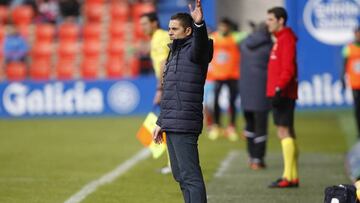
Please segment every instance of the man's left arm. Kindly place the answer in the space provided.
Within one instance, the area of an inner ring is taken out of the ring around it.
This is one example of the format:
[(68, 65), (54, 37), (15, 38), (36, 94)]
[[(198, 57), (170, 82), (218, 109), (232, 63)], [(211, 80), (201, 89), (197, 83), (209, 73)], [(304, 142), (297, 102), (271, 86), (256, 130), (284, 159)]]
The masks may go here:
[(296, 74), (296, 42), (295, 40), (291, 40), (283, 45), (284, 46), (281, 55), (281, 59), (280, 63), (282, 67), (281, 69), (280, 78), (278, 82), (277, 87), (278, 87), (282, 90), (293, 80)]
[(192, 16), (194, 22), (193, 29), (193, 36), (194, 38), (192, 42), (190, 53), (190, 59), (195, 63), (201, 64), (202, 63), (206, 63), (210, 62), (212, 54), (209, 45), (209, 41), (205, 22), (203, 18), (203, 13), (202, 9), (201, 2), (200, 0), (196, 0), (195, 7), (193, 11), (191, 4), (189, 4), (190, 15)]
[(207, 32), (206, 25), (205, 21), (202, 21), (200, 24), (194, 23), (194, 31), (193, 35), (194, 39), (192, 42), (190, 53), (190, 57), (193, 62), (198, 63), (208, 63), (209, 61), (210, 56), (209, 51), (211, 50), (209, 46), (209, 40)]

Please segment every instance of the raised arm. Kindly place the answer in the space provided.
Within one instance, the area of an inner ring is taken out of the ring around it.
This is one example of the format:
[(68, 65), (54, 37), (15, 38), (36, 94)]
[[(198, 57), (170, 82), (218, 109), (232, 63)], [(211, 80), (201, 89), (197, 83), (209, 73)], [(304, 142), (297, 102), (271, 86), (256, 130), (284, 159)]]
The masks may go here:
[(206, 63), (210, 62), (212, 53), (210, 53), (211, 49), (207, 32), (206, 25), (203, 18), (203, 13), (202, 9), (201, 2), (200, 0), (196, 0), (196, 4), (194, 9), (193, 9), (191, 4), (189, 4), (190, 15), (191, 15), (195, 24), (193, 27), (193, 35), (194, 39), (192, 42), (192, 47), (190, 53), (190, 57), (193, 62), (198, 63)]

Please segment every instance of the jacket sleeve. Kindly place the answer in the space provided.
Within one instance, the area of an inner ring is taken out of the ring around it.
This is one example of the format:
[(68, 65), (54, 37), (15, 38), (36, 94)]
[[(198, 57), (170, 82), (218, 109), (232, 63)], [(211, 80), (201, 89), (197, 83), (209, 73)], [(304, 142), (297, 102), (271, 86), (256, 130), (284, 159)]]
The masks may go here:
[(161, 111), (160, 114), (158, 117), (158, 118), (156, 122), (156, 126), (157, 124), (160, 128), (162, 125), (162, 118), (163, 116)]
[(280, 65), (281, 63), (281, 69), (280, 78), (277, 85), (280, 89), (284, 89), (294, 78), (296, 75), (296, 43), (295, 39), (289, 39), (283, 45), (280, 58), (281, 58)]
[(212, 54), (210, 54), (211, 49), (208, 36), (205, 22), (199, 27), (195, 25), (193, 27), (193, 35), (194, 39), (192, 41), (190, 52), (190, 60), (195, 63), (200, 64), (205, 63), (209, 63), (211, 60)]

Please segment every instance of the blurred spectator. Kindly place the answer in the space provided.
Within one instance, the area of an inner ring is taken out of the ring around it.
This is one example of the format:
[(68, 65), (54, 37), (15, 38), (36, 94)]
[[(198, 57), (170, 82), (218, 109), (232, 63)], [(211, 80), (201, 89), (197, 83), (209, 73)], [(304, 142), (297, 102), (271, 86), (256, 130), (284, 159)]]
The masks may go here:
[(38, 9), (38, 13), (35, 19), (36, 22), (41, 23), (50, 23), (55, 24), (58, 16), (58, 2), (55, 0), (38, 0), (36, 1)]
[(19, 61), (26, 62), (27, 57), (28, 55), (29, 47), (28, 43), (24, 37), (20, 35), (15, 25), (9, 24), (8, 27), (6, 36), (4, 40), (4, 55), (5, 63), (7, 63), (15, 61)]
[(12, 0), (0, 0), (0, 5), (5, 6), (9, 6), (9, 4), (10, 4)]
[(143, 30), (146, 35), (151, 36), (150, 49), (150, 54), (152, 61), (154, 70), (158, 81), (157, 87), (157, 92), (154, 99), (154, 104), (157, 105), (160, 103), (161, 93), (162, 93), (161, 86), (163, 74), (164, 66), (170, 50), (168, 46), (170, 39), (168, 33), (164, 30), (160, 29), (159, 20), (156, 13), (153, 12), (142, 15), (140, 22), (141, 26)]
[(241, 44), (241, 74), (239, 82), (242, 109), (244, 113), (245, 123), (245, 127), (244, 134), (247, 140), (247, 148), (249, 156), (249, 160), (250, 168), (254, 170), (265, 168), (265, 163), (264, 159), (266, 150), (267, 133), (268, 125), (268, 115), (270, 108), (270, 104), (266, 96), (267, 66), (271, 49), (273, 44), (272, 42), (271, 35), (268, 31), (265, 23), (261, 23), (257, 27), (254, 23), (254, 32), (245, 39)]
[(349, 44), (343, 48), (344, 65), (343, 72), (342, 82), (344, 89), (346, 85), (345, 82), (345, 78), (344, 76), (346, 75), (348, 79), (351, 90), (352, 88), (353, 96), (355, 113), (355, 117), (357, 126), (357, 136), (359, 140), (360, 138), (360, 26), (355, 29), (354, 33), (355, 37), (355, 41)]
[(239, 44), (241, 40), (240, 35), (236, 32), (234, 32), (234, 23), (227, 18), (223, 18), (218, 25), (217, 31), (213, 33), (210, 37), (214, 40), (214, 56), (212, 61), (210, 65), (213, 73), (213, 78), (215, 81), (215, 95), (214, 118), (214, 124), (211, 128), (209, 132), (209, 138), (213, 140), (217, 139), (219, 137), (221, 130), (221, 125), (220, 121), (221, 115), (221, 110), (219, 104), (219, 98), (222, 87), (226, 85), (229, 89), (230, 95), (229, 99), (230, 109), (230, 124), (226, 131), (226, 135), (230, 140), (234, 141), (238, 138), (235, 125), (236, 123), (236, 111), (235, 102), (238, 93), (237, 82), (239, 78), (240, 74), (239, 66), (240, 62), (240, 55)]
[(60, 15), (61, 20), (59, 21), (65, 21), (78, 22), (80, 14), (80, 4), (79, 0), (59, 0), (58, 5), (59, 5)]
[[(156, 13), (152, 12), (141, 15), (140, 22), (143, 32), (147, 35), (151, 37), (150, 48), (150, 54), (153, 66), (157, 80), (157, 86), (155, 96), (153, 102), (154, 105), (160, 105), (160, 101), (162, 96), (163, 89), (162, 88), (163, 78), (163, 74), (165, 66), (166, 61), (170, 51), (168, 45), (170, 42), (170, 38), (167, 31), (160, 29), (160, 22)], [(161, 174), (166, 174), (171, 173), (170, 161), (169, 156), (168, 157), (167, 165), (160, 170)], [(167, 155), (168, 155), (168, 151), (166, 151)]]

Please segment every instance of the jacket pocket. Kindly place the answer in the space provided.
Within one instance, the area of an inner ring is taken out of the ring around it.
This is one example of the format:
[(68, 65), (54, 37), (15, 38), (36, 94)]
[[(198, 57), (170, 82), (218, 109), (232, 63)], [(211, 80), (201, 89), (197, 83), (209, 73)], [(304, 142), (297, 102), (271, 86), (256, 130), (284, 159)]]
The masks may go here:
[(182, 106), (180, 98), (179, 91), (178, 83), (176, 83), (175, 89), (177, 90), (175, 91), (176, 93), (177, 106), (177, 110), (182, 110)]

